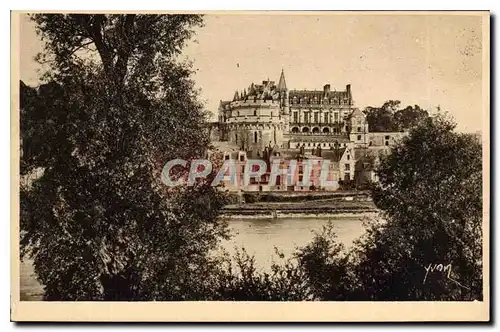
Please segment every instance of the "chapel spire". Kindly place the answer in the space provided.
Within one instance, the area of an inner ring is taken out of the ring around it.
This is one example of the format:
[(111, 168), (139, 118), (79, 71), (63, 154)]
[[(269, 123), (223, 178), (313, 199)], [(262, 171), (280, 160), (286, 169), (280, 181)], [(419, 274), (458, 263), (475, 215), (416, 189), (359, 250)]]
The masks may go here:
[(282, 92), (286, 91), (287, 90), (285, 78), (284, 73), (284, 71), (283, 68), (281, 74), (277, 88), (277, 91)]

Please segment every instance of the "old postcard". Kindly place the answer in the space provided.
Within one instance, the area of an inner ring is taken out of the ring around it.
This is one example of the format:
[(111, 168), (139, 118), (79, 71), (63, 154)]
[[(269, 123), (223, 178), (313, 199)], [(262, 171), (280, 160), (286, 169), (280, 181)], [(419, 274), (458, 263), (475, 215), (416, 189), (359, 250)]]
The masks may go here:
[(17, 321), (489, 321), (490, 293), (489, 244), (490, 122), (490, 12), (227, 12), (87, 12), (12, 12), (12, 147), (12, 209), (11, 318)]

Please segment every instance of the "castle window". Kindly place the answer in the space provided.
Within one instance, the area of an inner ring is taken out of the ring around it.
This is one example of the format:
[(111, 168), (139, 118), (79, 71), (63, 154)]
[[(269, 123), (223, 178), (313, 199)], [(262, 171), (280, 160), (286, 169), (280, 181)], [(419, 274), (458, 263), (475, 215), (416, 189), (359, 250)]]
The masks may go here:
[(350, 160), (350, 156), (348, 154), (347, 156), (347, 160)]
[(240, 161), (244, 161), (245, 160), (245, 156), (244, 155), (240, 155)]
[(235, 141), (237, 144), (238, 140), (238, 134), (235, 134)]
[(258, 138), (257, 134), (258, 136), (257, 132), (254, 132), (254, 143), (257, 143)]
[(357, 135), (357, 140), (361, 140), (362, 138), (362, 136), (361, 135)]
[(254, 110), (254, 116), (257, 116), (257, 110)]
[(388, 140), (387, 142), (386, 140), (385, 145), (388, 146), (389, 144)]
[(390, 139), (390, 136), (385, 136), (385, 139), (388, 140)]
[(273, 116), (273, 112), (271, 110), (270, 115), (272, 118)]
[(358, 132), (361, 132), (362, 130), (361, 126), (360, 128), (359, 126), (357, 129)]
[(229, 160), (230, 158), (230, 156), (229, 155), (225, 155), (225, 160)]
[(350, 170), (350, 164), (345, 164), (345, 170), (348, 171)]

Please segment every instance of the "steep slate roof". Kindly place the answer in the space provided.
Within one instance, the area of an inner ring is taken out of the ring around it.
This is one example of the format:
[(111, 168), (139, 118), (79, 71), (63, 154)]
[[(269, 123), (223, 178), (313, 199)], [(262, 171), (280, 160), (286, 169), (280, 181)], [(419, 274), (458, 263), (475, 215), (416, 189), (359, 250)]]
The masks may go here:
[(355, 116), (365, 116), (365, 115), (361, 110), (360, 112), (359, 108), (354, 108), (353, 111), (350, 116), (352, 117)]
[(343, 99), (350, 99), (350, 94), (346, 91), (329, 91), (325, 92), (322, 90), (291, 90), (289, 93), (289, 97), (292, 98), (297, 97), (298, 99), (306, 97), (307, 98), (312, 98), (316, 97), (318, 101), (322, 100), (324, 98), (330, 99), (337, 98), (338, 100)]
[(281, 91), (279, 92), (285, 91), (287, 90), (285, 78), (284, 73), (284, 71), (283, 68), (281, 74), (277, 88), (277, 91)]
[(239, 100), (239, 95), (238, 91), (235, 91), (234, 98), (233, 96), (233, 101)]
[(322, 150), (321, 155), (322, 158), (330, 160), (334, 162), (339, 162), (345, 152), (346, 148), (340, 148), (336, 150), (338, 151), (332, 150)]

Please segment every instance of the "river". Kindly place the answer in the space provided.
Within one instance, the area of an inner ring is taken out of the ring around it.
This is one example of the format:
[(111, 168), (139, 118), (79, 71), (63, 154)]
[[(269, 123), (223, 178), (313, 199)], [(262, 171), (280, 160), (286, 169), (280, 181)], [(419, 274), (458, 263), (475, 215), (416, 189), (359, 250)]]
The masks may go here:
[[(245, 247), (248, 254), (255, 256), (256, 266), (262, 270), (269, 268), (274, 256), (274, 247), (276, 247), (288, 257), (294, 252), (297, 246), (303, 246), (313, 239), (314, 233), (320, 231), (329, 219), (333, 224), (339, 241), (349, 247), (355, 239), (362, 235), (364, 231), (363, 220), (367, 215), (360, 214), (352, 215), (336, 215), (329, 217), (286, 217), (274, 219), (270, 218), (232, 218), (228, 224), (234, 236), (228, 241), (224, 241), (222, 245), (230, 254), (234, 254), (237, 247)], [(32, 265), (29, 261), (21, 264), (21, 300), (40, 300), (42, 288), (35, 279)]]
[(298, 217), (287, 218), (285, 217), (276, 219), (268, 218), (258, 218), (254, 219), (244, 218), (232, 218), (229, 225), (233, 234), (232, 239), (223, 243), (223, 247), (231, 254), (236, 253), (236, 247), (244, 246), (248, 254), (255, 256), (255, 262), (258, 267), (264, 269), (270, 266), (275, 252), (274, 247), (277, 247), (287, 258), (294, 252), (297, 246), (304, 246), (313, 239), (315, 232), (321, 231), (322, 227), (327, 224), (329, 219), (332, 222), (338, 241), (342, 243), (347, 247), (351, 246), (354, 240), (361, 236), (364, 232), (363, 220), (369, 215), (363, 214), (348, 214), (346, 215), (336, 215), (329, 217)]

